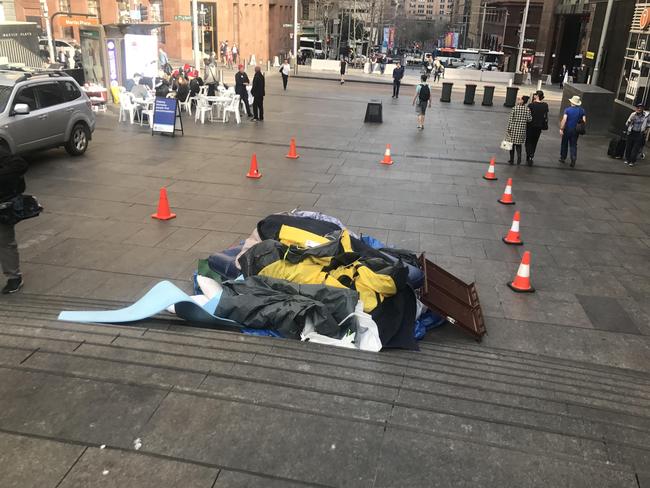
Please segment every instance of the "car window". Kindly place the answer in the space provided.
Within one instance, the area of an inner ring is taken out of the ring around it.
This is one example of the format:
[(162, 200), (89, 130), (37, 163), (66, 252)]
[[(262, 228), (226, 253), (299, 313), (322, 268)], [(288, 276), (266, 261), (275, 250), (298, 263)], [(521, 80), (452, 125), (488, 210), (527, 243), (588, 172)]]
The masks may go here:
[(36, 110), (38, 107), (37, 105), (35, 92), (33, 87), (24, 87), (19, 91), (15, 97), (13, 102), (14, 106), (19, 103), (26, 104), (29, 106), (30, 111)]
[(65, 98), (67, 101), (71, 101), (77, 99), (82, 95), (78, 87), (73, 83), (69, 81), (62, 81), (64, 82), (59, 82), (62, 86)]
[(41, 108), (45, 108), (66, 102), (61, 85), (55, 82), (51, 83), (43, 84), (35, 86), (38, 95)]
[(4, 111), (7, 105), (9, 99), (13, 90), (13, 86), (0, 85), (0, 113)]

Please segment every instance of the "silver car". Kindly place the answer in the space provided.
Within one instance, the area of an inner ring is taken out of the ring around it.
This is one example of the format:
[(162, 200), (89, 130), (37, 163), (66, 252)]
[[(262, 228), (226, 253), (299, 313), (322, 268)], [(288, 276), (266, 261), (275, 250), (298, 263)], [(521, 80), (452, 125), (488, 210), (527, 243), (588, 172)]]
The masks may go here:
[(68, 153), (73, 156), (79, 156), (85, 153), (95, 127), (95, 115), (92, 110), (91, 102), (73, 78), (62, 72), (46, 72), (33, 74), (20, 71), (0, 70), (0, 152), (8, 152), (17, 154), (60, 146), (64, 146)]

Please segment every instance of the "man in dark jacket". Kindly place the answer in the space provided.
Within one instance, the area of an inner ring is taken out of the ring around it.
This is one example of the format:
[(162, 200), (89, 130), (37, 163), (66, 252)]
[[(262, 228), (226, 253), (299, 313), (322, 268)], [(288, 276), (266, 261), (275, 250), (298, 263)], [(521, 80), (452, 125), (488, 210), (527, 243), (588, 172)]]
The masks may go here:
[[(0, 219), (0, 265), (8, 281), (2, 290), (3, 294), (16, 293), (23, 285), (22, 275), (20, 271), (18, 247), (16, 241), (14, 224), (3, 223)], [(0, 157), (0, 204), (5, 203), (24, 192), (25, 186), (24, 175), (28, 167), (26, 162), (21, 158), (2, 153)]]
[(392, 98), (399, 98), (399, 91), (401, 83), (401, 79), (403, 78), (404, 74), (404, 68), (399, 61), (398, 61), (396, 66), (393, 71), (393, 93)]
[(253, 102), (253, 112), (254, 116), (253, 120), (264, 121), (263, 98), (265, 95), (265, 79), (260, 67), (256, 66), (252, 84), (251, 95), (254, 97)]
[(246, 72), (245, 73), (244, 65), (240, 64), (238, 67), (239, 71), (235, 75), (235, 93), (239, 95), (245, 106), (247, 115), (248, 117), (252, 117), (253, 114), (251, 112), (248, 100), (248, 93), (246, 88), (250, 82)]
[(548, 130), (548, 115), (549, 109), (547, 103), (543, 102), (544, 96), (543, 91), (539, 90), (533, 94), (533, 102), (528, 105), (533, 120), (527, 123), (526, 132), (525, 148), (526, 152), (526, 160), (528, 165), (532, 167), (533, 160), (540, 135), (542, 130)]

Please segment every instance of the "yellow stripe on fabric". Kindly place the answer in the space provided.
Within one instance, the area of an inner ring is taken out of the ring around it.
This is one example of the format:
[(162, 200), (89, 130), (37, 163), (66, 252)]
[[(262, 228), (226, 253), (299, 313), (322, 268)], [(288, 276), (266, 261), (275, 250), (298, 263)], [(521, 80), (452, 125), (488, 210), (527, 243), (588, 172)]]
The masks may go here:
[(302, 248), (309, 248), (330, 242), (327, 238), (298, 228), (286, 225), (282, 225), (279, 234), (279, 241), (286, 245), (293, 245)]

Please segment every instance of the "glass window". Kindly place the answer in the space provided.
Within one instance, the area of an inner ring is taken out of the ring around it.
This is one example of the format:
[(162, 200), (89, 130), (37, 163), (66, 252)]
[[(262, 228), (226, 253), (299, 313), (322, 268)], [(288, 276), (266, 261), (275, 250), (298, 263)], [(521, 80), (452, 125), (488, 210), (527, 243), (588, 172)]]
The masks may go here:
[(59, 0), (59, 10), (63, 12), (70, 12), (71, 10), (70, 4), (70, 0)]
[(35, 93), (33, 87), (25, 87), (20, 90), (15, 97), (13, 102), (14, 106), (20, 103), (27, 104), (31, 110), (36, 110), (37, 106)]
[(45, 108), (66, 102), (61, 85), (55, 82), (35, 86), (38, 95), (41, 108)]
[(69, 81), (65, 81), (63, 82), (59, 82), (61, 85), (64, 93), (65, 101), (71, 101), (77, 99), (82, 95), (80, 91), (75, 84)]
[(93, 15), (100, 16), (100, 10), (99, 1), (97, 0), (87, 0), (88, 6), (88, 13)]
[(10, 96), (13, 90), (13, 86), (0, 85), (0, 112), (4, 112), (4, 111), (6, 107)]

